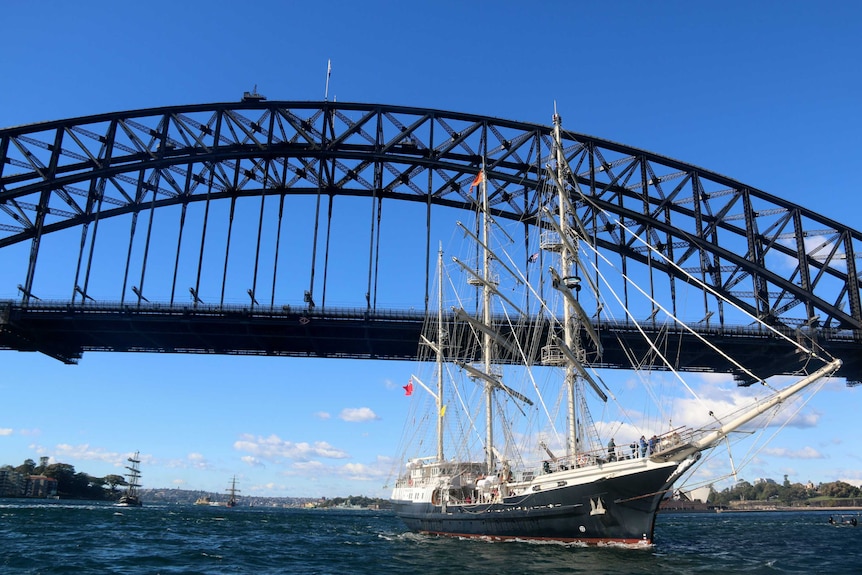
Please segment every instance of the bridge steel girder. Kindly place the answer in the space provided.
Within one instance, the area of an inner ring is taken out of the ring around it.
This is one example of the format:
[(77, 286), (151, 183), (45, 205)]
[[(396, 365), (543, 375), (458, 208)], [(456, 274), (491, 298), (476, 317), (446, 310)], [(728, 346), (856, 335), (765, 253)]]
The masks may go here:
[[(359, 308), (313, 309), (300, 308), (252, 309), (248, 306), (191, 305), (169, 306), (157, 304), (137, 306), (95, 303), (84, 306), (45, 302), (25, 304), (0, 301), (0, 349), (40, 352), (68, 364), (76, 364), (85, 351), (154, 353), (179, 353), (363, 359), (411, 360), (416, 357), (419, 338), (429, 321), (437, 321), (420, 311), (393, 310), (371, 311)], [(669, 328), (664, 323), (650, 322), (638, 326), (633, 323), (599, 320), (593, 325), (605, 351), (600, 358), (590, 357), (593, 368), (629, 369), (632, 353), (638, 357), (650, 357), (641, 330), (666, 354), (673, 354), (681, 371), (732, 373), (740, 386), (756, 382), (704, 344), (706, 338), (764, 379), (777, 373), (792, 373), (809, 359), (770, 333), (741, 326), (721, 328), (697, 325), (693, 333), (681, 328)], [(817, 342), (834, 357), (852, 357), (839, 371), (852, 386), (862, 381), (862, 362), (852, 359), (858, 346), (848, 335), (822, 329)], [(520, 341), (520, 349), (533, 349), (535, 363), (540, 363), (542, 349), (529, 343), (547, 340), (550, 321), (537, 322), (531, 329), (515, 332), (506, 317), (495, 317), (495, 329), (505, 338)], [(463, 361), (481, 361), (481, 349), (475, 342), (458, 339), (457, 354)], [(446, 333), (458, 333), (457, 314), (445, 313)], [(519, 364), (521, 359), (501, 349), (500, 361)], [(582, 334), (584, 350), (592, 345), (586, 334)], [(785, 336), (796, 337), (796, 329), (783, 329)], [(654, 367), (666, 369), (662, 364), (649, 360)]]
[[(534, 226), (540, 219), (540, 195), (550, 157), (552, 127), (470, 114), (409, 107), (337, 102), (246, 101), (179, 106), (119, 112), (0, 129), (0, 248), (30, 241), (29, 269), (21, 287), (25, 304), (29, 299), (42, 237), (69, 228), (93, 226), (108, 218), (197, 202), (274, 195), (355, 196), (475, 209), (469, 186), (484, 161), (493, 215)], [(855, 262), (862, 252), (862, 233), (803, 207), (721, 175), (668, 157), (566, 130), (562, 134), (570, 180), (578, 191), (571, 198), (593, 244), (618, 254), (624, 265), (636, 264), (667, 275), (672, 294), (685, 271), (701, 278), (704, 292), (720, 294), (735, 305), (780, 327), (819, 327), (842, 332), (862, 346), (862, 285)], [(704, 295), (704, 316), (716, 315), (719, 328), (725, 325), (725, 304)], [(642, 237), (651, 247), (640, 246), (632, 236)]]

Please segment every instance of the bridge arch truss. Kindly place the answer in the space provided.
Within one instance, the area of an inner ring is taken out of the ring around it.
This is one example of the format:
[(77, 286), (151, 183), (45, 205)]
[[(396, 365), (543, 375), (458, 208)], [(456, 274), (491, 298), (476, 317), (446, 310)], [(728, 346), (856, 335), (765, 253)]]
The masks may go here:
[[(368, 198), (377, 208), (370, 224), (367, 308), (376, 308), (377, 270), (373, 262), (380, 249), (381, 203), (397, 200), (422, 204), (431, 220), (432, 205), (474, 211), (476, 202), (471, 183), (484, 163), (494, 217), (534, 226), (540, 219), (542, 185), (551, 147), (551, 127), (470, 114), (398, 106), (326, 102), (255, 101), (179, 106), (112, 113), (0, 129), (0, 250), (28, 244), (29, 255), (17, 288), (25, 305), (36, 296), (43, 239), (56, 232), (81, 230), (70, 303), (83, 303), (90, 297), (87, 283), (98, 226), (117, 216), (143, 217), (162, 207), (185, 210), (196, 203), (230, 202), (232, 221), (235, 202), (251, 198), (263, 198), (278, 197), (281, 211), (290, 197), (314, 197), (320, 222), (336, 197)], [(581, 195), (572, 199), (589, 236), (599, 247), (615, 252), (625, 266), (640, 267), (665, 278), (671, 306), (676, 307), (675, 290), (684, 269), (739, 307), (780, 327), (814, 327), (862, 342), (862, 287), (857, 262), (862, 249), (862, 233), (808, 209), (714, 172), (653, 153), (571, 131), (564, 131), (565, 156)], [(147, 256), (142, 257), (141, 269), (130, 271), (128, 257), (120, 301), (128, 304), (130, 286), (135, 288), (136, 303), (141, 304)], [(723, 304), (705, 292), (701, 312), (707, 324), (723, 329), (729, 320)], [(306, 298), (310, 302), (326, 291), (326, 264), (318, 267), (314, 256)], [(146, 253), (151, 237), (132, 223), (129, 252), (135, 235)], [(328, 229), (314, 227), (314, 248), (327, 244)], [(255, 263), (251, 302), (264, 282)], [(426, 305), (428, 293), (428, 256), (432, 241), (429, 231), (426, 246)], [(179, 252), (178, 248), (170, 299), (174, 303)], [(656, 251), (635, 244), (633, 233), (649, 242)], [(273, 281), (270, 303), (277, 301)], [(195, 289), (200, 292), (200, 268)], [(180, 223), (177, 245), (183, 240)]]

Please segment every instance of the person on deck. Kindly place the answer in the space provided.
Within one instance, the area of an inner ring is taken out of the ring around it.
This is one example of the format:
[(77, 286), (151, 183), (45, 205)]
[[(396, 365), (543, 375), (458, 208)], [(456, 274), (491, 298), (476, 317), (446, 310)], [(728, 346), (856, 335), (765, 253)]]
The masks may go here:
[(608, 444), (608, 457), (609, 461), (616, 461), (616, 449), (615, 442), (613, 438), (611, 438)]
[(640, 455), (643, 459), (647, 454), (647, 450), (648, 446), (644, 435), (642, 435), (639, 441), (640, 445)]

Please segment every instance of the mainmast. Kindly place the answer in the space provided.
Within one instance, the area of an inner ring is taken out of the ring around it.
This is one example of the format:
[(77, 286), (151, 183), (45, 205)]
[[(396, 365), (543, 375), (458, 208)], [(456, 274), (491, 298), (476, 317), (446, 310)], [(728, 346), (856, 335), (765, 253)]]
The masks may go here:
[[(482, 220), (483, 288), (482, 292), (483, 322), (485, 326), (491, 327), (491, 254), (488, 248), (490, 236), (489, 231), (490, 222), (488, 213), (487, 179), (485, 173), (484, 160), (480, 174), (481, 208)], [(491, 475), (494, 471), (495, 461), (493, 435), (493, 396), (494, 388), (491, 377), (484, 381), (485, 408), (487, 425), (485, 442), (487, 473)], [(492, 376), (492, 350), (493, 340), (489, 331), (485, 331), (483, 337), (483, 349), (484, 371), (488, 376)]]
[[(566, 208), (569, 204), (569, 200), (566, 196), (564, 161), (561, 143), (561, 117), (555, 110), (553, 118), (554, 132), (554, 141), (557, 185), (560, 241), (560, 261), (562, 281), (568, 283), (570, 270), (577, 254), (571, 253), (568, 246), (569, 233), (568, 214)], [(578, 407), (580, 391), (575, 367), (571, 361), (565, 361), (564, 382), (567, 392), (567, 453), (573, 461), (577, 458), (579, 449), (578, 416)], [(574, 352), (576, 360), (580, 360), (580, 339), (578, 335), (578, 319), (569, 298), (563, 298), (563, 341), (566, 347)], [(577, 249), (577, 238), (574, 238), (573, 248)], [(569, 286), (561, 286), (564, 290)]]
[(438, 251), (438, 324), (436, 361), (437, 367), (437, 455), (437, 461), (442, 463), (444, 459), (443, 426), (443, 368), (444, 338), (443, 315), (443, 250), (441, 241)]
[(232, 507), (236, 505), (237, 501), (236, 493), (240, 492), (236, 487), (236, 477), (235, 474), (232, 478), (231, 487), (227, 490), (229, 494), (229, 498), (227, 502), (227, 507)]
[(134, 456), (127, 458), (131, 465), (125, 467), (130, 472), (127, 474), (128, 482), (128, 490), (129, 494), (135, 494), (137, 489), (140, 487), (140, 479), (141, 475), (139, 466), (140, 462), (139, 456), (139, 452), (136, 451)]

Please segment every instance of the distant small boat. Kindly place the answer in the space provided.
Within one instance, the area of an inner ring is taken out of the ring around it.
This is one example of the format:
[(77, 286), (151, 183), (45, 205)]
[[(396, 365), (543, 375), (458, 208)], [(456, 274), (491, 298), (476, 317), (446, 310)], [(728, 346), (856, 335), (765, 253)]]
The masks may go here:
[(127, 458), (131, 465), (126, 467), (129, 472), (127, 475), (128, 486), (125, 492), (119, 499), (116, 505), (122, 507), (142, 507), (142, 502), (138, 494), (140, 486), (140, 465), (139, 452), (136, 451), (133, 457)]
[(212, 503), (210, 497), (206, 495), (205, 495), (196, 499), (196, 500), (193, 505), (211, 505)]
[(227, 507), (235, 507), (237, 504), (237, 500), (236, 493), (240, 492), (236, 488), (236, 478), (237, 477), (233, 476), (231, 484), (227, 491), (229, 495), (229, 498), (226, 504)]
[(854, 516), (848, 517), (841, 515), (838, 520), (835, 520), (833, 516), (830, 516), (828, 522), (831, 525), (838, 527), (858, 527), (858, 519)]

